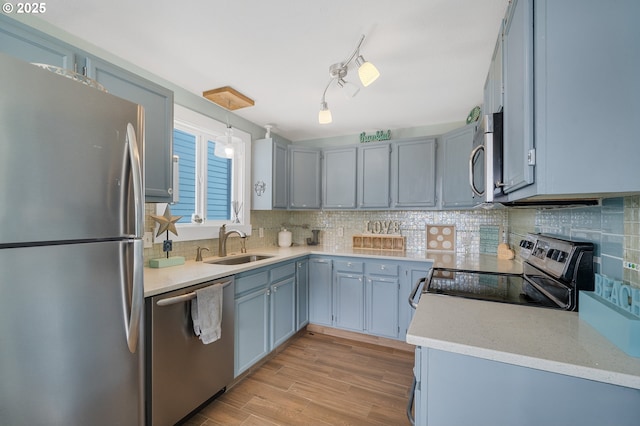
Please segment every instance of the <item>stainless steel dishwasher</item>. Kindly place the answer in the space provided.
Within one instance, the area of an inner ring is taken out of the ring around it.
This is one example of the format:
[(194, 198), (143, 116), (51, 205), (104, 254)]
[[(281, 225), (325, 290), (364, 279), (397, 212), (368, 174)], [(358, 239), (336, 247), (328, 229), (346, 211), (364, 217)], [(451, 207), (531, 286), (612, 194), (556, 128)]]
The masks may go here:
[[(147, 424), (155, 426), (173, 425), (212, 398), (224, 392), (233, 379), (234, 359), (234, 280), (232, 276), (151, 297), (146, 299), (146, 331), (147, 355), (146, 396)], [(195, 297), (195, 290), (217, 284), (223, 284), (223, 297), (222, 330), (220, 339), (207, 345), (203, 344), (193, 331), (193, 324), (191, 316), (191, 302)]]

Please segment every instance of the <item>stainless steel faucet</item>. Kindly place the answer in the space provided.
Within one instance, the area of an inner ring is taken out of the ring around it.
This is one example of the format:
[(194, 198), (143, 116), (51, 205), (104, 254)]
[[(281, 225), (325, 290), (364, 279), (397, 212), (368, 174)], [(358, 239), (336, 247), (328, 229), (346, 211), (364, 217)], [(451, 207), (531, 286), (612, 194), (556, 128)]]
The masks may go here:
[(204, 250), (208, 251), (210, 250), (206, 247), (197, 247), (197, 250), (196, 257), (195, 261), (202, 261), (202, 251)]
[[(226, 223), (219, 227), (219, 236), (218, 257), (222, 257), (226, 256), (226, 244), (227, 238), (230, 234), (237, 233), (241, 238), (245, 238), (248, 236), (244, 232), (237, 230), (233, 229), (228, 231), (226, 229)], [(244, 252), (246, 252), (246, 249), (244, 249), (244, 243), (243, 245)]]

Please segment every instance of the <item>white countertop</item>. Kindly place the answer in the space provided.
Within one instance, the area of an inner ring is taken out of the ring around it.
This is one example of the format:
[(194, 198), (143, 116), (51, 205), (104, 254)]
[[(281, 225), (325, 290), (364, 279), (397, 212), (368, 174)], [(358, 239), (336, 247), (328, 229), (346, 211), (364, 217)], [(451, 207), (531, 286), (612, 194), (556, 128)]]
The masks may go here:
[[(239, 265), (215, 265), (204, 262), (220, 258), (212, 257), (204, 258), (203, 262), (187, 261), (182, 265), (163, 268), (144, 268), (144, 296), (148, 297), (200, 283), (240, 273), (245, 271), (311, 254), (338, 256), (360, 257), (410, 261), (434, 261), (424, 253), (362, 249), (337, 249), (321, 246), (295, 246), (287, 248), (274, 247), (250, 250), (248, 254), (262, 254), (274, 256), (271, 258)], [(229, 258), (240, 253), (230, 253)]]
[(407, 334), (406, 341), (411, 344), (451, 352), (602, 382), (633, 388), (640, 389), (640, 359), (628, 356), (588, 324), (580, 319), (578, 313), (549, 309), (475, 300), (436, 294), (423, 294)]

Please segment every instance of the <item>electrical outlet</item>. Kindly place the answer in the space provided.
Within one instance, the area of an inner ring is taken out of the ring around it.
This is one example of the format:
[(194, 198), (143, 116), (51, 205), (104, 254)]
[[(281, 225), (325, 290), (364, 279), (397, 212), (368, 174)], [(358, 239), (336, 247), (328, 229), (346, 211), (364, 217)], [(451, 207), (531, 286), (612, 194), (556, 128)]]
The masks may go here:
[(344, 235), (344, 229), (343, 227), (339, 227), (338, 226), (337, 231), (339, 237), (343, 237)]
[(153, 233), (151, 232), (145, 232), (144, 235), (143, 240), (144, 242), (143, 247), (146, 248), (152, 248), (153, 240)]
[(264, 238), (264, 228), (260, 227), (258, 231), (259, 231), (259, 236), (260, 238)]

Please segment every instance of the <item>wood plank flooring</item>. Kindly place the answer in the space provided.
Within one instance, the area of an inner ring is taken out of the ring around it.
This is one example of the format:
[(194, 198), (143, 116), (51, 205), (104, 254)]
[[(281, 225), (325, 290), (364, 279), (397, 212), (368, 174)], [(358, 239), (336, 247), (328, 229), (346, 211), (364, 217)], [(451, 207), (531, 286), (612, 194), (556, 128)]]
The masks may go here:
[(395, 349), (307, 331), (296, 338), (282, 351), (201, 410), (186, 422), (186, 426), (242, 425), (408, 425), (405, 410), (412, 381), (413, 353)]

